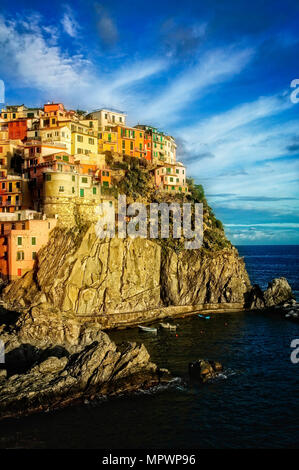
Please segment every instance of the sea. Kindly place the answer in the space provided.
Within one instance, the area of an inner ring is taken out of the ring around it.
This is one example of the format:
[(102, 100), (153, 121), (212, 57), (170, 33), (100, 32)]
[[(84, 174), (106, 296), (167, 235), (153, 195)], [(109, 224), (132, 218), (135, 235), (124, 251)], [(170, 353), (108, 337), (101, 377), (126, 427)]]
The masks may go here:
[[(299, 363), (295, 364), (291, 361), (291, 341), (299, 336), (299, 324), (285, 318), (278, 312), (238, 312), (240, 313), (211, 314), (209, 321), (195, 316), (177, 320), (177, 331), (162, 331), (156, 335), (139, 332), (137, 328), (110, 332), (111, 337), (118, 343), (125, 340), (145, 343), (153, 360), (161, 367), (169, 368), (173, 376), (172, 382), (166, 386), (159, 386), (152, 390), (111, 399), (104, 399), (58, 411), (0, 422), (0, 448), (139, 449), (289, 448), (297, 448), (299, 444)], [(239, 254), (244, 257), (251, 281), (265, 288), (271, 279), (283, 276), (288, 279), (298, 300), (299, 290), (299, 246), (239, 246)], [(188, 364), (199, 358), (205, 358), (220, 361), (224, 367), (223, 373), (214, 381), (201, 385), (190, 380), (188, 373)]]

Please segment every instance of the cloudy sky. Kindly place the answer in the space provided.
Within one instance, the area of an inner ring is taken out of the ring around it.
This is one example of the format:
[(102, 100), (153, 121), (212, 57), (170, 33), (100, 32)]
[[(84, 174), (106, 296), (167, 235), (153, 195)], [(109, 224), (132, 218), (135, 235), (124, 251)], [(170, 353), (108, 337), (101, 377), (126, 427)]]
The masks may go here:
[(298, 205), (299, 105), (291, 102), (291, 81), (299, 77), (299, 0), (245, 0), (165, 1), (130, 1), (98, 2), (90, 0), (66, 2), (33, 1), (1, 0), (0, 21), (0, 78), (6, 82), (6, 103), (42, 106), (47, 100), (64, 102), (66, 107), (91, 110), (105, 105), (127, 111), (129, 124), (144, 123), (152, 124), (173, 135), (178, 140), (178, 158), (188, 166), (188, 174), (204, 186), (208, 199), (216, 214), (224, 223), (228, 237), (236, 244), (299, 244), (299, 214)]

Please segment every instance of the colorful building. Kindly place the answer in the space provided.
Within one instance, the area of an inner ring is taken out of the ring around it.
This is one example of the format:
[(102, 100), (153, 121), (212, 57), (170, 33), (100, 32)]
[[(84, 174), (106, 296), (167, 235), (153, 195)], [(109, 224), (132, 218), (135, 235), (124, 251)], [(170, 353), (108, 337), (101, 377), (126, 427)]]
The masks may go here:
[(114, 128), (109, 129), (111, 130), (102, 131), (98, 133), (98, 149), (99, 153), (107, 151), (113, 152), (117, 152), (118, 150), (118, 134), (114, 129)]
[(188, 192), (188, 187), (186, 183), (186, 170), (183, 164), (179, 162), (175, 164), (168, 164), (155, 169), (155, 181), (156, 185), (159, 189), (164, 191), (184, 193)]
[(93, 111), (86, 116), (86, 118), (96, 119), (99, 124), (99, 128), (98, 126), (99, 131), (110, 130), (105, 128), (113, 127), (117, 125), (126, 125), (126, 113), (122, 111), (110, 109), (106, 109), (102, 109)]
[(29, 180), (20, 176), (14, 176), (8, 175), (7, 177), (1, 178), (0, 183), (0, 212), (14, 212), (17, 210), (31, 208), (31, 193), (29, 189)]
[(23, 140), (27, 138), (27, 119), (19, 119), (8, 122), (8, 138), (11, 140)]
[(4, 279), (13, 280), (24, 275), (27, 272), (32, 269), (38, 257), (38, 252), (48, 241), (50, 231), (55, 227), (58, 219), (33, 220), (29, 220), (16, 222), (0, 222), (1, 229), (0, 234), (0, 276)]

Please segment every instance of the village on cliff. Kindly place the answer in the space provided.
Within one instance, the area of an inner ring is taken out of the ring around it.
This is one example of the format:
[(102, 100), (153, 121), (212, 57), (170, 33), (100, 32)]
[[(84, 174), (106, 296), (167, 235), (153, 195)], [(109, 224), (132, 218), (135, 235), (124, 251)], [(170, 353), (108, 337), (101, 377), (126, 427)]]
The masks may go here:
[[(29, 108), (24, 105), (7, 107), (1, 110), (0, 120), (0, 278), (5, 281), (17, 279), (33, 268), (38, 252), (48, 241), (50, 231), (62, 220), (74, 225), (76, 212), (87, 219), (94, 219), (98, 205), (107, 199), (112, 205), (113, 189), (121, 174), (124, 178), (130, 167), (121, 164), (124, 160), (137, 159), (144, 168), (152, 174), (157, 191), (172, 194), (188, 194), (185, 165), (176, 161), (176, 144), (174, 138), (148, 125), (138, 125), (131, 127), (126, 124), (126, 113), (111, 109), (101, 109), (88, 113), (81, 111), (66, 110), (62, 103), (48, 103), (42, 108)], [(116, 161), (121, 162), (119, 167), (114, 166)]]

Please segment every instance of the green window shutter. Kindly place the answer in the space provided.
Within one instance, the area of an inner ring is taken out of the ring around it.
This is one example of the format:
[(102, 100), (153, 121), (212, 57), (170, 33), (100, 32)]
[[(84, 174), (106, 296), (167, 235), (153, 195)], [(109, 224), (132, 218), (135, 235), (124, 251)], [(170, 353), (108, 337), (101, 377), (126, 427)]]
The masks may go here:
[(75, 175), (72, 175), (72, 181), (75, 181)]
[(31, 240), (32, 245), (36, 245), (36, 237), (32, 237)]
[(95, 195), (97, 191), (96, 192), (96, 187), (93, 187), (93, 194)]
[(35, 260), (37, 257), (37, 253), (36, 252), (32, 252), (32, 260)]
[(82, 183), (87, 183), (87, 178), (86, 177), (82, 177)]
[(51, 174), (46, 174), (46, 181), (51, 181)]
[(17, 238), (17, 244), (18, 246), (22, 245), (22, 237), (20, 236), (18, 237)]
[(81, 188), (80, 191), (80, 197), (84, 197), (84, 189)]

